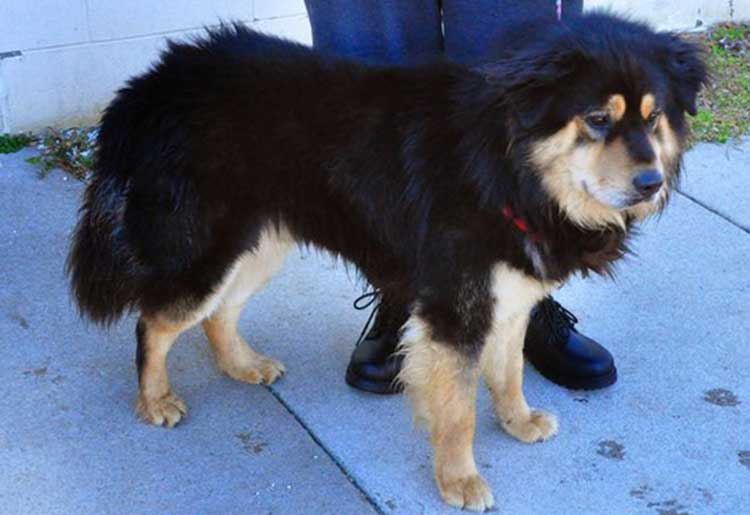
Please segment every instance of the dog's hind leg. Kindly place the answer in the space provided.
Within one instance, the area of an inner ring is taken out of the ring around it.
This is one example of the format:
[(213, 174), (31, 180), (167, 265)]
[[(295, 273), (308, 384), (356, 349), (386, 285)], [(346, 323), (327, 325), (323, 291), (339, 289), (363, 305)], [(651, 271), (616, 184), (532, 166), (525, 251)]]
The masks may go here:
[(185, 314), (178, 309), (173, 311), (180, 314), (176, 317), (169, 314), (169, 310), (152, 315), (142, 315), (137, 326), (138, 345), (136, 359), (139, 375), (139, 391), (136, 409), (138, 414), (147, 421), (157, 425), (174, 426), (187, 412), (185, 404), (170, 388), (166, 365), (167, 354), (178, 335), (201, 321), (221, 368), (232, 377), (253, 383), (274, 381), (285, 369), (279, 362), (255, 353), (237, 333), (237, 322), (243, 306), (249, 296), (260, 288), (281, 266), (294, 241), (285, 228), (270, 225), (261, 231), (255, 250), (241, 255), (227, 273), (223, 282), (216, 287), (214, 293), (202, 301), (198, 307)]
[(416, 421), (425, 425), (429, 431), (434, 453), (434, 471), (437, 484), (443, 499), (453, 506), (480, 511), (491, 508), (495, 503), (489, 487), (477, 470), (473, 454), (473, 440), (475, 429), (475, 406), (477, 382), (479, 375), (478, 359), (464, 356), (444, 343), (433, 341), (429, 327), (418, 316), (413, 316), (406, 324), (400, 347), (404, 355), (404, 364), (399, 378), (412, 400)]
[(231, 283), (223, 294), (219, 305), (209, 317), (203, 321), (203, 328), (208, 338), (218, 365), (225, 373), (234, 379), (254, 384), (263, 383), (270, 384), (285, 372), (285, 367), (278, 361), (254, 351), (238, 332), (238, 322), (244, 305), (249, 297), (262, 288), (269, 279), (282, 268), (287, 255), (293, 244), (293, 239), (283, 227), (268, 226), (261, 233), (256, 249), (243, 255), (235, 265), (236, 273)]
[(482, 372), (493, 398), (496, 412), (505, 431), (523, 442), (530, 443), (549, 438), (557, 432), (558, 424), (555, 416), (542, 410), (533, 410), (529, 408), (522, 391), (523, 369), (523, 348), (525, 333), (528, 322), (528, 314), (521, 314), (507, 320), (497, 326), (490, 334), (484, 347), (481, 359)]
[(136, 406), (137, 413), (146, 421), (156, 425), (165, 425), (172, 428), (187, 412), (186, 404), (170, 388), (166, 363), (166, 357), (177, 336), (194, 323), (176, 323), (163, 316), (149, 316), (141, 315), (136, 328), (137, 344), (136, 361), (139, 380), (139, 391)]
[(223, 306), (209, 318), (203, 322), (203, 327), (210, 343), (219, 367), (228, 375), (237, 380), (255, 384), (263, 383), (268, 384), (273, 382), (285, 372), (285, 367), (281, 362), (254, 351), (238, 332), (237, 325), (243, 305)]

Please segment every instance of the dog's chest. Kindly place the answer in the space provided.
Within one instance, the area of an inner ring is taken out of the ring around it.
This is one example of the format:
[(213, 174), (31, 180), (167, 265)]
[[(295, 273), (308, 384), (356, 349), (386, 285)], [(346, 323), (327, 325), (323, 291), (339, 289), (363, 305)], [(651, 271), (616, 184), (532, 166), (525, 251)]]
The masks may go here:
[(502, 323), (519, 315), (526, 315), (543, 298), (560, 284), (549, 281), (542, 281), (504, 263), (498, 263), (493, 269), (491, 276), (491, 293), (493, 297), (494, 305), (493, 319), (495, 323)]
[(565, 225), (548, 230), (543, 238), (535, 239), (528, 237), (524, 239), (522, 251), (529, 270), (543, 283), (558, 284), (565, 280), (573, 273), (581, 273), (585, 276), (589, 273), (606, 274), (611, 273), (614, 264), (628, 252), (627, 244), (629, 232), (618, 227), (612, 227), (599, 230), (590, 230)]

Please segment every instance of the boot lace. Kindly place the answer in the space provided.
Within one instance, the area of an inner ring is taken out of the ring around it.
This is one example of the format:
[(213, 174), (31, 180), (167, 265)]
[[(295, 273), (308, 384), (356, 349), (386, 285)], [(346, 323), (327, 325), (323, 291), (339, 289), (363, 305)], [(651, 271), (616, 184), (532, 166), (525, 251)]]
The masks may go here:
[[(375, 317), (381, 307), (382, 303), (381, 293), (379, 289), (376, 288), (364, 293), (353, 301), (353, 306), (355, 310), (361, 311), (366, 309), (375, 304), (357, 340), (356, 345), (358, 346), (365, 338), (373, 323)], [(373, 330), (377, 333), (377, 327)], [(377, 334), (372, 335), (377, 338)]]
[(565, 342), (570, 332), (578, 322), (577, 317), (558, 302), (549, 296), (541, 302), (539, 306), (536, 314), (538, 318), (549, 330), (547, 341), (550, 343), (555, 343), (560, 344)]

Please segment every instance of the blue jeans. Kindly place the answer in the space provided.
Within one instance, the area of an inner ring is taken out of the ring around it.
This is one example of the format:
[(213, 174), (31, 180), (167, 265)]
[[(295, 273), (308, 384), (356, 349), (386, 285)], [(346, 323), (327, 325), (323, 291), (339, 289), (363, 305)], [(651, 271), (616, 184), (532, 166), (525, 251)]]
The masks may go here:
[[(556, 0), (305, 0), (312, 28), (314, 46), (324, 53), (354, 58), (375, 64), (411, 64), (428, 62), (443, 58), (468, 64), (481, 63), (485, 49), (490, 47), (489, 43), (498, 38), (520, 20), (538, 17), (557, 18)], [(562, 17), (577, 15), (582, 12), (583, 0), (562, 0)]]

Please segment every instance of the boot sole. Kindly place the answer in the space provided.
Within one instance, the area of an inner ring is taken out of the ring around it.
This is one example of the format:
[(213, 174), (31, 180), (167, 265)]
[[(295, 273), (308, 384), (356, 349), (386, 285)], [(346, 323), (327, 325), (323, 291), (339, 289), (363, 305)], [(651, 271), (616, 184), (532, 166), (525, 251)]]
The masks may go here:
[(383, 381), (374, 381), (358, 375), (353, 371), (351, 367), (347, 367), (345, 378), (347, 384), (353, 388), (362, 391), (382, 395), (392, 395), (401, 393), (403, 390), (403, 386), (395, 381), (381, 382)]
[(530, 365), (548, 380), (558, 385), (571, 390), (584, 390), (588, 391), (602, 389), (612, 385), (617, 381), (618, 376), (616, 367), (614, 365), (610, 371), (605, 374), (594, 376), (569, 376), (553, 372), (550, 370), (543, 370), (539, 368), (527, 359)]
[[(527, 360), (531, 365), (535, 369), (544, 377), (548, 380), (558, 385), (571, 390), (583, 390), (588, 391), (602, 389), (612, 385), (617, 381), (618, 376), (616, 367), (613, 366), (609, 372), (603, 375), (582, 377), (580, 376), (569, 376), (548, 371), (544, 371), (535, 366), (530, 360)], [(353, 388), (362, 391), (382, 395), (391, 395), (398, 394), (403, 392), (403, 386), (397, 382), (391, 381), (386, 382), (376, 381), (357, 375), (351, 367), (347, 367), (345, 378), (347, 384)]]

